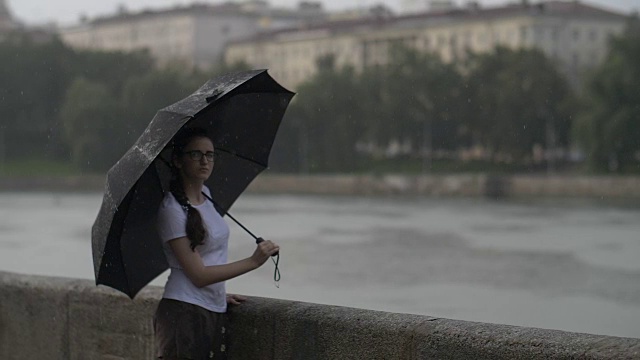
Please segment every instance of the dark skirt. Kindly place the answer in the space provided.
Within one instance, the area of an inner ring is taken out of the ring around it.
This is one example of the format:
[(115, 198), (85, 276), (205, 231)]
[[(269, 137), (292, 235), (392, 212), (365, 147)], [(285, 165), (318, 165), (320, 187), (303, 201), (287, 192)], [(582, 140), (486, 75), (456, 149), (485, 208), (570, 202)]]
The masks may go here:
[(227, 335), (226, 314), (213, 312), (198, 306), (180, 301), (162, 298), (159, 304), (154, 319), (154, 325), (157, 359), (191, 359), (195, 360), (214, 359), (226, 359), (227, 348), (226, 339)]

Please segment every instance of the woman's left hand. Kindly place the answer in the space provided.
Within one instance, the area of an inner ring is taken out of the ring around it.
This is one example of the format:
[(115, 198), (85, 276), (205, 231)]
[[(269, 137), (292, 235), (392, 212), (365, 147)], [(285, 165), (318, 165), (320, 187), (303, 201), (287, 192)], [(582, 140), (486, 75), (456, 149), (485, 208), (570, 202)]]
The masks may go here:
[(239, 305), (247, 300), (247, 298), (243, 296), (235, 294), (227, 294), (226, 297), (227, 303), (233, 305)]

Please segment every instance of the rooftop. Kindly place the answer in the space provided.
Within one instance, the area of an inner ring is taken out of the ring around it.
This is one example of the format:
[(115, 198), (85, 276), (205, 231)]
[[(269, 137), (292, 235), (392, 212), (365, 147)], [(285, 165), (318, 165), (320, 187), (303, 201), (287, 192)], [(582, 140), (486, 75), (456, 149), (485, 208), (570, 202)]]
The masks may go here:
[(324, 11), (319, 3), (307, 2), (300, 3), (298, 8), (292, 9), (270, 7), (265, 1), (251, 1), (247, 3), (240, 3), (228, 2), (214, 5), (202, 3), (195, 3), (185, 6), (175, 6), (170, 8), (158, 9), (148, 9), (136, 12), (129, 12), (122, 6), (116, 15), (103, 16), (85, 20), (83, 24), (97, 25), (113, 23), (134, 21), (144, 19), (164, 16), (187, 15), (239, 15), (255, 17), (269, 16), (273, 17), (290, 18), (310, 18), (324, 15)]
[(436, 23), (459, 20), (490, 19), (522, 15), (531, 16), (565, 16), (619, 20), (624, 19), (626, 15), (593, 6), (580, 1), (548, 1), (535, 3), (523, 2), (494, 7), (481, 7), (477, 5), (440, 10), (394, 16), (370, 16), (357, 19), (341, 20), (288, 28), (258, 34), (250, 38), (236, 41), (233, 43), (253, 42), (303, 32), (317, 34), (336, 34), (355, 31), (360, 28), (364, 30), (375, 28), (409, 26), (420, 24)]
[(0, 0), (0, 31), (10, 31), (20, 27), (20, 25), (13, 17), (10, 12), (5, 0)]

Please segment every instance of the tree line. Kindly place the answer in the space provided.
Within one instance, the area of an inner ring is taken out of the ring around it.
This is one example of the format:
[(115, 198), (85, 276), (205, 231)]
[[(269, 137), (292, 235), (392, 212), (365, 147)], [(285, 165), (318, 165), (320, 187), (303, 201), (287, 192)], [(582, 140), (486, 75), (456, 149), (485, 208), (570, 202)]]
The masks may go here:
[[(470, 55), (463, 63), (447, 64), (434, 55), (400, 47), (394, 49), (388, 65), (371, 67), (359, 72), (349, 67), (338, 67), (331, 56), (318, 59), (318, 74), (296, 89), (297, 93), (282, 123), (272, 154), (271, 168), (276, 172), (420, 171), (470, 169), (477, 163), (481, 171), (496, 165), (516, 169), (561, 168), (584, 163), (593, 171), (637, 172), (640, 166), (640, 64), (640, 32), (634, 22), (624, 35), (611, 39), (610, 51), (602, 65), (585, 77), (584, 86), (577, 88), (570, 86), (555, 64), (540, 51), (497, 48), (491, 53)], [(0, 161), (17, 161), (34, 158), (73, 162), (81, 171), (105, 171), (132, 145), (158, 110), (190, 94), (209, 78), (221, 73), (243, 69), (247, 65), (219, 66), (208, 71), (188, 70), (179, 66), (157, 69), (149, 54), (143, 51), (135, 53), (79, 51), (68, 48), (58, 40), (36, 43), (24, 35), (0, 43)]]
[(149, 53), (145, 51), (128, 52), (78, 51), (65, 46), (60, 40), (55, 38), (50, 41), (35, 41), (26, 34), (16, 34), (0, 44), (0, 161), (19, 161), (37, 159), (48, 161), (71, 162), (81, 171), (100, 172), (107, 170), (119, 159), (141, 134), (157, 111), (183, 98), (203, 84), (205, 80), (218, 74), (238, 70), (233, 67), (221, 66), (207, 71), (187, 70), (180, 64), (158, 69)]
[(584, 76), (581, 87), (571, 86), (555, 63), (538, 50), (497, 48), (486, 54), (471, 54), (465, 62), (447, 65), (434, 55), (396, 47), (389, 65), (369, 68), (358, 74), (348, 67), (337, 67), (331, 56), (318, 61), (319, 72), (314, 78), (299, 87), (296, 101), (292, 105), (285, 122), (288, 152), (302, 154), (297, 161), (290, 159), (297, 169), (313, 172), (367, 170), (374, 168), (402, 168), (403, 164), (413, 164), (413, 170), (457, 170), (492, 169), (523, 171), (543, 171), (640, 172), (640, 86), (640, 32), (636, 21), (631, 23), (624, 35), (610, 39), (608, 55), (602, 65)]

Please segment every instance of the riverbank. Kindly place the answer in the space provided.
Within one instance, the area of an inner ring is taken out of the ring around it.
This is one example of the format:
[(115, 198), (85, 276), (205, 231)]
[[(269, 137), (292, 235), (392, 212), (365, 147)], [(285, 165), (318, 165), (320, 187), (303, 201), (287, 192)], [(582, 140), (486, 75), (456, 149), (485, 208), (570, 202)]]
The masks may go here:
[[(472, 197), (485, 196), (497, 198), (504, 197), (560, 197), (599, 198), (627, 200), (640, 200), (640, 176), (594, 176), (572, 175), (503, 175), (499, 176), (483, 174), (429, 175), (410, 176), (402, 175), (310, 175), (262, 174), (250, 185), (247, 191), (258, 193), (276, 193), (328, 195), (394, 195), (417, 196), (455, 196)], [(0, 191), (103, 191), (105, 178), (102, 174), (81, 176), (0, 177)]]

